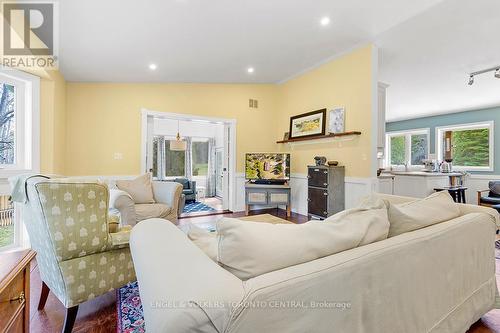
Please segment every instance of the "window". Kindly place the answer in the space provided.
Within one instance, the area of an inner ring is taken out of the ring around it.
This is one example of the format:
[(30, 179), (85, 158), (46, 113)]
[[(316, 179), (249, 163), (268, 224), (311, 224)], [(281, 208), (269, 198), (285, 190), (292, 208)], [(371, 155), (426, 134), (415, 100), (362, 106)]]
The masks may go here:
[(206, 176), (208, 173), (208, 162), (209, 146), (208, 141), (192, 141), (192, 156), (193, 160), (192, 167), (192, 176)]
[(185, 157), (186, 151), (174, 151), (170, 150), (170, 146), (169, 141), (166, 141), (165, 147), (166, 153), (165, 158), (166, 156), (166, 177), (174, 177), (185, 176)]
[[(40, 80), (36, 76), (15, 70), (1, 68), (0, 73), (0, 183), (6, 184), (9, 177), (24, 173), (39, 173), (39, 156), (40, 152), (39, 145), (39, 88)], [(27, 236), (24, 231), (20, 211), (10, 201), (11, 189), (6, 185), (1, 185), (0, 190), (0, 251), (8, 250), (27, 245)]]
[(436, 128), (437, 146), (438, 159), (443, 160), (450, 157), (453, 161), (453, 169), (457, 170), (484, 171), (493, 171), (493, 138), (494, 122), (489, 122), (477, 123), (440, 127)]
[(429, 151), (429, 129), (417, 129), (415, 130), (397, 132), (391, 132), (386, 134), (387, 148), (387, 157), (386, 164), (392, 166), (408, 164), (412, 166), (418, 166), (422, 165), (422, 161), (428, 157)]
[[(152, 174), (154, 178), (164, 178), (160, 177), (160, 173), (164, 173), (163, 177), (178, 177), (185, 176), (185, 151), (174, 151), (170, 150), (170, 146), (169, 141), (175, 139), (175, 137), (171, 137), (155, 136), (153, 139), (153, 153)], [(160, 169), (160, 164), (164, 164), (157, 161), (162, 158), (166, 159), (164, 165), (165, 169), (164, 171)], [(159, 154), (159, 150), (163, 145), (165, 154)]]
[(0, 165), (11, 165), (15, 164), (16, 151), (15, 146), (15, 126), (16, 104), (16, 97), (15, 86), (4, 82), (0, 82)]

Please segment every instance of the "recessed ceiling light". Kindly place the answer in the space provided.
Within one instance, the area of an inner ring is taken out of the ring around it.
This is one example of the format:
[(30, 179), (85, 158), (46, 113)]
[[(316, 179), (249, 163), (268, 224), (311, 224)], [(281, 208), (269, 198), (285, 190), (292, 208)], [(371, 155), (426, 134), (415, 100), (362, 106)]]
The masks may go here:
[(255, 73), (253, 72), (255, 71), (253, 67), (249, 67), (247, 70), (247, 72), (251, 74), (251, 73)]
[(152, 70), (156, 70), (158, 66), (155, 64), (153, 63), (149, 65), (149, 69)]
[(320, 23), (322, 26), (326, 26), (330, 24), (330, 18), (328, 17), (323, 17), (322, 19), (321, 17)]

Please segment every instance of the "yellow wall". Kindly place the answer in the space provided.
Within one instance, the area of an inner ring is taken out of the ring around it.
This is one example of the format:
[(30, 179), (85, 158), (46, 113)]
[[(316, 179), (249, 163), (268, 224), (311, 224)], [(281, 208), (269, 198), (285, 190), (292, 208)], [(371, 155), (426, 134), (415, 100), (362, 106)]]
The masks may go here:
[(351, 141), (329, 141), (322, 143), (289, 146), (280, 144), (280, 150), (291, 152), (291, 164), (292, 172), (305, 173), (308, 165), (314, 164), (313, 156), (325, 156), (330, 160), (338, 160), (341, 164), (346, 166), (346, 175), (356, 177), (370, 177), (373, 167), (371, 161), (373, 147), (371, 143), (372, 121), (372, 92), (372, 46), (370, 45), (338, 58), (287, 82), (279, 86), (280, 106), (278, 116), (278, 124), (277, 138), (282, 138), (284, 132), (289, 131), (289, 120), (291, 116), (307, 112), (325, 108), (329, 110), (334, 107), (345, 106), (345, 119), (346, 131), (361, 131), (362, 135)]
[[(277, 89), (276, 85), (253, 85), (245, 84), (235, 85), (213, 84), (123, 84), (101, 83), (67, 83), (67, 122), (66, 175), (121, 175), (136, 174), (140, 173), (141, 133), (141, 108), (158, 111), (237, 119), (237, 172), (243, 172), (244, 153), (251, 151), (271, 151), (276, 149), (274, 134), (276, 129)], [(248, 98), (259, 99), (259, 109), (248, 108)], [(113, 160), (114, 152), (123, 153), (123, 160)]]
[(41, 75), (40, 86), (40, 108), (41, 156), (40, 167), (42, 173), (65, 174), (66, 154), (66, 102), (66, 83), (62, 75), (57, 71), (48, 71), (46, 75)]
[[(280, 85), (222, 84), (130, 84), (100, 83), (66, 83), (66, 136), (65, 173), (69, 175), (121, 175), (140, 173), (141, 135), (141, 108), (158, 111), (237, 119), (237, 172), (244, 172), (244, 153), (252, 151), (290, 151), (292, 155), (292, 173), (306, 173), (306, 166), (312, 164), (314, 156), (323, 155), (330, 159), (339, 160), (346, 168), (346, 175), (356, 177), (369, 177), (375, 166), (371, 165), (372, 146), (371, 139), (372, 88), (372, 46), (367, 46), (350, 53)], [(334, 142), (290, 147), (276, 143), (288, 129), (290, 116), (323, 108), (330, 108), (343, 105), (346, 109), (346, 130), (360, 130), (363, 134), (351, 141)], [(253, 109), (248, 107), (248, 98), (259, 99), (259, 109)], [(123, 153), (123, 160), (113, 160), (114, 152)]]

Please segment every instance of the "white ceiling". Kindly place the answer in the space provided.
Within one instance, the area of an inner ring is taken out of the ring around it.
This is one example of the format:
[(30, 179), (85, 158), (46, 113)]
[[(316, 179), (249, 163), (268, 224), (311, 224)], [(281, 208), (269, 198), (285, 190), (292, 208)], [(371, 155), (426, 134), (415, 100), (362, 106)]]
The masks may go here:
[[(438, 0), (208, 0), (66, 0), (60, 1), (61, 25), (60, 60), (62, 73), (68, 81), (117, 82), (215, 82), (270, 83), (282, 81), (335, 55), (372, 40), (381, 33), (405, 21), (441, 1)], [(324, 16), (331, 17), (331, 24), (325, 28), (318, 22)], [(148, 66), (151, 62), (158, 65), (157, 71), (149, 71)], [(250, 75), (245, 70), (251, 65), (256, 72)]]
[(446, 0), (417, 16), (382, 34), (375, 40), (379, 48), (379, 78), (390, 85), (388, 92), (387, 119), (392, 120), (411, 118), (433, 114), (475, 109), (483, 107), (500, 105), (500, 79), (495, 79), (492, 72), (476, 77), (474, 85), (468, 86), (468, 73), (500, 65), (500, 0)]

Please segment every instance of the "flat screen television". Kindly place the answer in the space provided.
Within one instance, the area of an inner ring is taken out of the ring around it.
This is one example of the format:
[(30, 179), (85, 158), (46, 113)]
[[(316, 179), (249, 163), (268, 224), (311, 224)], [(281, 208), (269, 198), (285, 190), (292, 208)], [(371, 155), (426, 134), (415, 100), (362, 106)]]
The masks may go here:
[(250, 181), (258, 183), (283, 183), (290, 179), (290, 154), (286, 153), (247, 153), (245, 159), (245, 178)]

